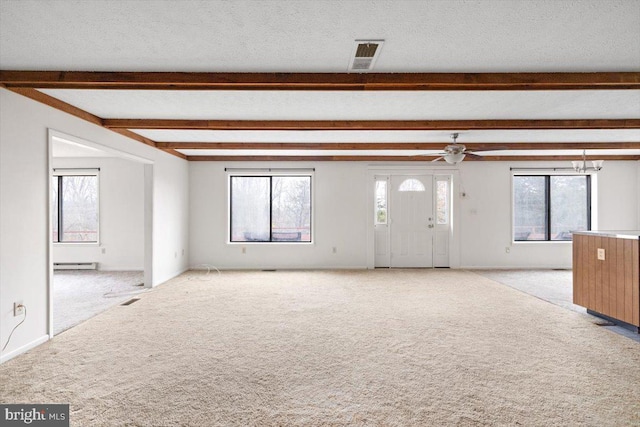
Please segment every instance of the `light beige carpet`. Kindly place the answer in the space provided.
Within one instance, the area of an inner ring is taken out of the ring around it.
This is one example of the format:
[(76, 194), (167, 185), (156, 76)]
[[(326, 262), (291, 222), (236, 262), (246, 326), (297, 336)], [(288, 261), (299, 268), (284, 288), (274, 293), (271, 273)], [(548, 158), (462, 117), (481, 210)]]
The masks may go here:
[(190, 273), (146, 293), (134, 305), (114, 307), (24, 355), (0, 365), (0, 401), (4, 403), (70, 403), (72, 426), (325, 426), (341, 425), (394, 426), (559, 425), (623, 426), (640, 424), (640, 344), (591, 324), (584, 315), (563, 309), (470, 272), (427, 270), (380, 270), (370, 271), (278, 272), (223, 272), (202, 282), (200, 273)]

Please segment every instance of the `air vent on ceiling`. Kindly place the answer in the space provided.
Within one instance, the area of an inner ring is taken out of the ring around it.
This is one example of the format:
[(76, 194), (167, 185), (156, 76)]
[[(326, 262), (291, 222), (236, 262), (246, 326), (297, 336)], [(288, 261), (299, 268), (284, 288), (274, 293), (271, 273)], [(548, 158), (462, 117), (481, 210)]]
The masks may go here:
[(372, 70), (380, 53), (384, 40), (357, 40), (356, 39), (349, 66), (349, 71), (364, 72)]

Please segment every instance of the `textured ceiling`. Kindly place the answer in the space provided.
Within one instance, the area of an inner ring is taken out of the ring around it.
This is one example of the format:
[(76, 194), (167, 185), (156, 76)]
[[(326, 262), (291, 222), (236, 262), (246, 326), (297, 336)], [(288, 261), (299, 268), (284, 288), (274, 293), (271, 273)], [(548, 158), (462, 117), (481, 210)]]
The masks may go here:
[[(385, 39), (373, 73), (640, 72), (640, 0), (585, 0), (475, 1), (328, 0), (140, 1), (0, 0), (0, 70), (116, 71), (293, 72), (346, 73), (355, 39)], [(182, 90), (44, 89), (32, 86), (41, 91), (33, 99), (45, 94), (99, 117), (94, 120), (109, 119), (252, 120), (352, 120), (565, 120), (640, 119), (640, 90), (604, 90), (378, 91)], [(451, 132), (461, 131), (460, 143), (523, 143), (532, 142), (635, 143), (634, 150), (610, 149), (592, 154), (640, 154), (640, 129), (504, 130), (467, 130), (463, 128), (437, 131), (306, 131), (180, 130), (130, 129), (137, 134), (158, 142), (380, 143), (387, 142), (448, 143)], [(178, 151), (190, 155), (277, 155), (276, 150), (194, 150), (190, 147)], [(341, 155), (412, 155), (424, 151), (343, 151)], [(515, 154), (574, 154), (559, 146), (553, 150), (519, 151)], [(280, 152), (285, 155), (314, 155), (310, 150)]]
[(398, 142), (433, 143), (450, 142), (450, 136), (452, 132), (459, 132), (459, 143), (481, 143), (534, 142), (594, 142), (638, 142), (640, 138), (640, 129), (590, 130), (484, 130), (462, 131), (454, 129), (443, 131), (286, 131), (235, 131), (213, 130), (176, 130), (132, 129), (137, 133), (158, 142), (180, 141), (189, 142), (233, 142), (244, 143), (267, 142), (333, 143), (346, 142), (369, 143)]
[(41, 90), (41, 91), (103, 118), (196, 119), (249, 120), (399, 120), (496, 119), (577, 119), (608, 118), (613, 119), (640, 118), (640, 90), (612, 91), (600, 90), (580, 91), (478, 91), (398, 92), (394, 91), (364, 92), (337, 91), (333, 92), (273, 91), (165, 91), (101, 90), (59, 90)]
[(375, 70), (379, 72), (432, 72), (637, 71), (640, 67), (640, 49), (632, 49), (640, 43), (640, 2), (633, 0), (622, 1), (582, 0), (477, 1), (459, 0), (433, 1), (366, 0), (190, 1), (98, 1), (2, 0), (0, 18), (0, 67), (4, 69), (132, 71), (203, 71), (346, 72), (355, 39), (385, 39)]

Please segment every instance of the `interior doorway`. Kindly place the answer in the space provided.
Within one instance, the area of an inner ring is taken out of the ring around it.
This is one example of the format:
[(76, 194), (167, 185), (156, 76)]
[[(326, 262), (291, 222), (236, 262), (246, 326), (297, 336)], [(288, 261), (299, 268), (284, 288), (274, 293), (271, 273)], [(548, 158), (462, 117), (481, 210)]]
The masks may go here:
[(112, 306), (123, 302), (151, 286), (152, 168), (151, 161), (98, 144), (51, 130), (49, 134), (49, 264), (49, 335), (53, 336), (80, 323)]
[(449, 267), (450, 234), (452, 221), (451, 196), (451, 175), (419, 174), (378, 174), (373, 176), (375, 181), (374, 192), (374, 267), (420, 268), (441, 267)]

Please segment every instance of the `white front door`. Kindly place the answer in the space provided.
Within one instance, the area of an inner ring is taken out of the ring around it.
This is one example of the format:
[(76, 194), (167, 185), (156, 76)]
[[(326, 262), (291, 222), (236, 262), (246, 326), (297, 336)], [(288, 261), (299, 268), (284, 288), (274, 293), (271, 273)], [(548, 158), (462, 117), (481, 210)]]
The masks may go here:
[(433, 240), (434, 224), (433, 199), (433, 175), (418, 175), (408, 176), (394, 175), (391, 177), (390, 188), (391, 202), (389, 207), (390, 231), (391, 267), (433, 267)]

